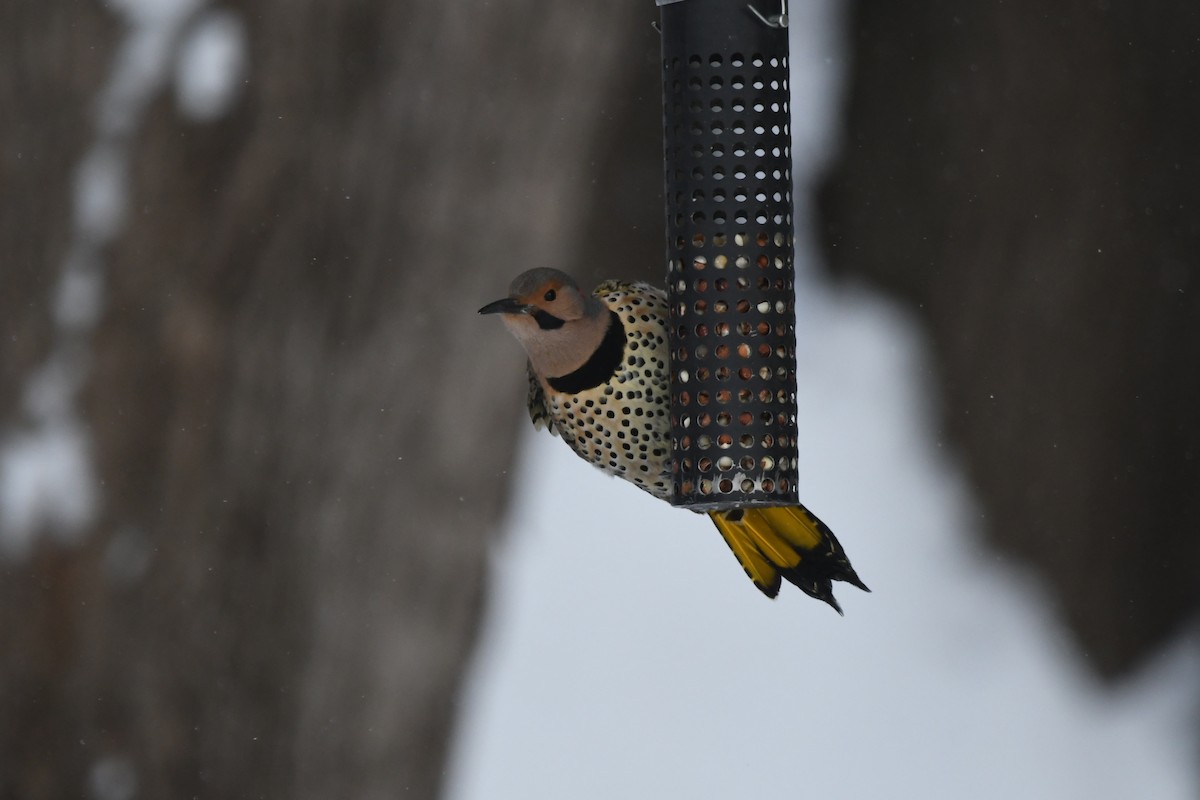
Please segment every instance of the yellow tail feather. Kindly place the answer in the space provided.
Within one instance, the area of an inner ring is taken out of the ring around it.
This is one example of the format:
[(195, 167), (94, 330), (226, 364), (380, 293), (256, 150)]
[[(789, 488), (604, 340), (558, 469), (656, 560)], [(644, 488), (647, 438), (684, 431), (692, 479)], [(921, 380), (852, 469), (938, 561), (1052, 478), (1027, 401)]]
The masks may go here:
[(755, 507), (709, 512), (710, 517), (750, 579), (768, 597), (776, 597), (783, 577), (806, 593), (829, 604), (841, 614), (841, 609), (832, 593), (832, 580), (846, 581), (865, 591), (870, 591), (858, 577), (832, 531), (804, 507), (799, 505), (787, 507)]
[(822, 524), (802, 507), (798, 506), (789, 507), (767, 507), (759, 510), (771, 526), (796, 547), (805, 550), (812, 550), (819, 547), (823, 539), (821, 530)]
[(801, 555), (782, 534), (782, 530), (777, 528), (777, 523), (761, 512), (748, 512), (743, 515), (741, 525), (750, 533), (759, 549), (773, 564), (783, 568), (792, 568), (800, 563)]
[(776, 595), (780, 586), (780, 576), (777, 570), (755, 544), (751, 535), (739, 524), (731, 522), (719, 513), (709, 514), (751, 581), (772, 598)]

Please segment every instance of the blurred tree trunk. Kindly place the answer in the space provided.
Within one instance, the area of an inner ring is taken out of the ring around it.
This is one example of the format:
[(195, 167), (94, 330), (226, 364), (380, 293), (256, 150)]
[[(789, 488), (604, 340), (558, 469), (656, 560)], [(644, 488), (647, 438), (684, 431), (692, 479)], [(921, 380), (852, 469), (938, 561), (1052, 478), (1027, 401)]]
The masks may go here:
[(1029, 0), (897, 3), (860, 1), (852, 20), (853, 65), (843, 153), (822, 195), (826, 252), (837, 274), (867, 276), (902, 297), (925, 319), (932, 333), (941, 378), (943, 425), (961, 447), (986, 509), (987, 535), (1043, 572), (1091, 664), (1104, 676), (1122, 674), (1194, 618), (1200, 601), (1200, 276), (1200, 6), (1178, 0), (1147, 6), (1077, 1), (1051, 6)]
[[(179, 114), (169, 86), (157, 95), (134, 134), (128, 223), (105, 253), (108, 278), (81, 407), (90, 432), (103, 507), (77, 547), (42, 540), (31, 554), (0, 564), (0, 798), (128, 797), (176, 797), (383, 798), (437, 795), (458, 686), (481, 614), (487, 537), (500, 523), (525, 379), (518, 347), (474, 311), (526, 267), (552, 265), (594, 274), (606, 263), (658, 262), (658, 166), (649, 177), (650, 233), (626, 231), (620, 170), (605, 174), (607, 142), (658, 102), (656, 78), (636, 104), (627, 95), (633, 74), (657, 75), (652, 5), (264, 0), (231, 8), (246, 27), (248, 70), (236, 104), (219, 119), (200, 123)], [(51, 349), (50, 297), (70, 239), (72, 175), (92, 136), (94, 104), (123, 31), (99, 3), (58, 10), (54, 4), (16, 4), (0, 13), (0, 183), (6, 200), (0, 226), (0, 434), (22, 429), (21, 388)], [(609, 232), (601, 257), (583, 247), (585, 228)], [(653, 120), (651, 157), (657, 166), (657, 122)]]

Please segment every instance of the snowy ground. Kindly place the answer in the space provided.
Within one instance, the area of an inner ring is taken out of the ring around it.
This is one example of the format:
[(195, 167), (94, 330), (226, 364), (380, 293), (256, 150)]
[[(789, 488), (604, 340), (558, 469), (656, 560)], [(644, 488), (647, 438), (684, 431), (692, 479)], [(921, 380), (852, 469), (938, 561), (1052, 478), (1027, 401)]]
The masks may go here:
[[(1116, 691), (1092, 680), (1038, 586), (979, 546), (980, 514), (949, 451), (935, 437), (925, 347), (912, 321), (866, 290), (836, 290), (813, 279), (809, 255), (801, 249), (797, 310), (802, 499), (835, 530), (873, 594), (839, 586), (845, 618), (787, 586), (775, 603), (757, 593), (707, 520), (670, 507), (592, 469), (546, 433), (527, 432), (514, 485), (522, 489), (498, 551), (491, 615), (467, 692), (448, 793), (452, 800), (783, 797), (1046, 800), (1142, 798), (1192, 800), (1199, 796), (1196, 731), (1200, 647), (1183, 645)], [(800, 120), (828, 119), (838, 80), (836, 23), (826, 1), (793, 11), (793, 52), (798, 176), (803, 180), (827, 149), (827, 133)]]

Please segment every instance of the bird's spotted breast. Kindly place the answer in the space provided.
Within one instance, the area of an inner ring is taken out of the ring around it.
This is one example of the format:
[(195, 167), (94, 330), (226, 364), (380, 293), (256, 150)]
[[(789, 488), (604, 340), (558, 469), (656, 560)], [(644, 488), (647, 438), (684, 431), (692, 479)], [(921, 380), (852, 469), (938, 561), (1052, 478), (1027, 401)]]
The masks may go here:
[(607, 472), (630, 481), (659, 498), (669, 500), (672, 492), (669, 408), (669, 367), (665, 325), (667, 309), (664, 293), (648, 285), (605, 282), (594, 293), (617, 315), (624, 330), (624, 356), (605, 381), (578, 392), (557, 391), (552, 383), (546, 385), (546, 406), (559, 432), (580, 456)]

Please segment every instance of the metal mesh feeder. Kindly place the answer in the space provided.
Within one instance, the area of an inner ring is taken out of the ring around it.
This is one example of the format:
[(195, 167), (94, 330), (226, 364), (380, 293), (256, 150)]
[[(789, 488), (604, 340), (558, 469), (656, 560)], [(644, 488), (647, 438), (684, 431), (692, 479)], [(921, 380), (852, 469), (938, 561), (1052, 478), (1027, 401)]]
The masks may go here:
[(665, 191), (671, 360), (671, 414), (675, 470), (673, 503), (697, 510), (797, 503), (795, 323), (787, 15), (768, 16), (738, 0), (659, 0), (661, 15), (664, 118)]

